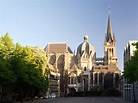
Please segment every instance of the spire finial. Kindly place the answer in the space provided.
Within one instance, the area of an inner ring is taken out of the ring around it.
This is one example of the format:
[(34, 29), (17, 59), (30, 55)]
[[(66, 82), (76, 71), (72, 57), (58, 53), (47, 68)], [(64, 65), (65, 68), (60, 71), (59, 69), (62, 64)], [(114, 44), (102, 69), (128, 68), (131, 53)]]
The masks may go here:
[(110, 6), (108, 6), (108, 14), (110, 14)]
[(88, 41), (88, 36), (86, 34), (84, 37), (84, 41)]

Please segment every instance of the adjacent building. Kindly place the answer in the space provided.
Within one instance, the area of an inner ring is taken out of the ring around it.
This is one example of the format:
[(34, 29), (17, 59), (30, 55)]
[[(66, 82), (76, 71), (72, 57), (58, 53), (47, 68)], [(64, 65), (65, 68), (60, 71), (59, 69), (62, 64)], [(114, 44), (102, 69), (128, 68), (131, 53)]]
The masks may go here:
[(107, 32), (105, 35), (104, 44), (104, 48), (103, 53), (104, 51), (104, 56), (99, 58), (97, 58), (95, 48), (94, 50), (94, 45), (88, 41), (88, 36), (86, 35), (84, 36), (84, 40), (77, 48), (77, 52), (76, 54), (72, 52), (72, 51), (66, 42), (64, 43), (48, 43), (44, 50), (46, 51), (48, 59), (48, 63), (58, 69), (60, 74), (60, 95), (63, 96), (69, 93), (76, 91), (89, 91), (93, 89), (97, 89), (98, 90), (111, 88), (118, 89), (120, 71), (118, 67), (118, 59), (116, 56), (116, 41), (115, 36), (112, 31), (112, 28), (110, 18), (110, 13), (109, 11), (108, 18)]
[(60, 75), (59, 71), (56, 67), (55, 65), (48, 64), (48, 67), (50, 71), (49, 78), (49, 86), (50, 88), (48, 90), (48, 94), (52, 94), (53, 92), (56, 96), (60, 96)]
[[(129, 62), (131, 58), (131, 56), (133, 56), (135, 50), (136, 50), (135, 46), (131, 45), (134, 43), (138, 42), (138, 40), (130, 40), (124, 49), (124, 55), (123, 53), (124, 59), (124, 67), (128, 62), (129, 64)], [(133, 88), (133, 84), (129, 84), (127, 79), (124, 78), (124, 85), (123, 98), (126, 100), (130, 101), (134, 101)], [(138, 82), (135, 82), (134, 85), (134, 89), (135, 93), (136, 101), (138, 101)]]
[(53, 66), (59, 70), (60, 75), (59, 79), (59, 83), (58, 85), (60, 89), (60, 96), (65, 96), (63, 95), (67, 93), (66, 87), (67, 89), (68, 83), (68, 69), (73, 66), (74, 61), (75, 63), (74, 59), (74, 55), (73, 53), (66, 42), (62, 42), (60, 43), (48, 43), (48, 44), (44, 50), (46, 51), (48, 59), (48, 64), (50, 65), (49, 67), (50, 71), (53, 67)]

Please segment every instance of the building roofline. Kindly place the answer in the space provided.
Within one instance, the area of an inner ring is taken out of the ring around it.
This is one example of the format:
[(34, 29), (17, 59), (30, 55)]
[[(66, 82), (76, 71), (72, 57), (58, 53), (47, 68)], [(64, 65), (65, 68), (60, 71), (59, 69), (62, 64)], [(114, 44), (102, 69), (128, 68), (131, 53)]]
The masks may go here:
[(50, 42), (47, 44), (67, 44), (67, 42)]

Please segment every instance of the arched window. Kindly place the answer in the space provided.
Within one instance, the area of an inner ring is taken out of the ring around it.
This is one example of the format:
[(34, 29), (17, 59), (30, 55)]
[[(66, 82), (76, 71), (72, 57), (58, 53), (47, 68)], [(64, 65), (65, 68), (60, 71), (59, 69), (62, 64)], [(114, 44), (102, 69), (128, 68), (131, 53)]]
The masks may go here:
[(86, 71), (86, 67), (84, 67), (84, 71)]
[(59, 69), (60, 73), (63, 72), (64, 68), (65, 60), (64, 59), (64, 55), (60, 55), (57, 61), (57, 68)]
[(85, 84), (85, 78), (83, 79), (84, 81)]
[(114, 56), (114, 52), (112, 47), (112, 56)]
[(76, 77), (74, 77), (74, 80), (73, 84), (76, 84)]
[(70, 79), (72, 78), (68, 77), (68, 84), (70, 84)]
[(49, 60), (49, 63), (52, 65), (54, 65), (56, 61), (56, 55), (52, 55)]
[(71, 84), (73, 84), (73, 77), (71, 77)]

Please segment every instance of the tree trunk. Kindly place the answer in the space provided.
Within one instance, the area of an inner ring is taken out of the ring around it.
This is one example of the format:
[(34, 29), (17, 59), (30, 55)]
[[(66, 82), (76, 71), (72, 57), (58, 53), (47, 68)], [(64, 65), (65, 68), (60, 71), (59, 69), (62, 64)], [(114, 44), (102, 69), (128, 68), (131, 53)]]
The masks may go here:
[(21, 88), (21, 103), (23, 103), (23, 88)]
[(135, 94), (134, 83), (133, 81), (133, 92), (134, 102), (136, 102)]

